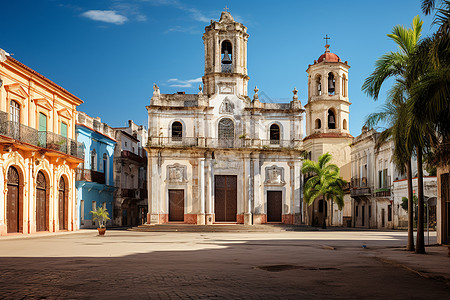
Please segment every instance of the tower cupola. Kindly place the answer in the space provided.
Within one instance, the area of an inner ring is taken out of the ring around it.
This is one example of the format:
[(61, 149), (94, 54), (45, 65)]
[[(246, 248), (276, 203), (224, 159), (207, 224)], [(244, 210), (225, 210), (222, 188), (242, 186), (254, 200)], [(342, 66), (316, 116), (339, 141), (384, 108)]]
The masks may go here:
[(223, 11), (219, 21), (211, 21), (210, 25), (205, 27), (205, 31), (203, 38), (205, 49), (205, 73), (203, 77), (204, 91), (208, 96), (220, 93), (221, 89), (226, 89), (228, 94), (232, 89), (232, 93), (239, 96), (247, 96), (247, 90), (249, 78), (247, 72), (247, 43), (248, 39), (247, 28), (240, 23), (235, 21), (229, 11)]

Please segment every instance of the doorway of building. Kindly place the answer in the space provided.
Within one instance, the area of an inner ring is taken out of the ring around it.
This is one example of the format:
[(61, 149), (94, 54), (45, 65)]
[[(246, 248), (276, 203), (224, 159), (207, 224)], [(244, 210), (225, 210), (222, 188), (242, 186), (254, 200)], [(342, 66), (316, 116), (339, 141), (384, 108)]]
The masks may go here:
[(68, 228), (68, 213), (67, 196), (65, 180), (62, 176), (59, 181), (58, 196), (59, 219), (59, 230), (67, 230)]
[(184, 190), (180, 189), (169, 189), (169, 221), (182, 222), (184, 222)]
[(43, 173), (39, 171), (37, 176), (36, 183), (36, 231), (49, 231), (48, 222), (48, 209), (47, 192), (47, 188), (46, 179)]
[(21, 212), (20, 214), (22, 208), (20, 204), (19, 197), (19, 179), (20, 181), (19, 175), (17, 169), (13, 167), (9, 167), (7, 177), (7, 212), (6, 216), (7, 222), (7, 233), (16, 233), (21, 231), (20, 226), (22, 221), (21, 218)]
[(236, 222), (237, 218), (237, 176), (233, 175), (215, 175), (215, 192), (214, 196), (215, 212), (215, 222)]
[(281, 222), (282, 220), (282, 191), (267, 191), (267, 222)]

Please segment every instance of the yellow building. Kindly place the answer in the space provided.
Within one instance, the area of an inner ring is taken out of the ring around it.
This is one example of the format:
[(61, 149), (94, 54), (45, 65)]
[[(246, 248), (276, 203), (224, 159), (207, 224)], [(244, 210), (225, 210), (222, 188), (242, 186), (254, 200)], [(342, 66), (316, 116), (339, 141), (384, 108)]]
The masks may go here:
[(48, 79), (8, 55), (4, 50), (0, 49), (0, 183), (0, 218), (0, 235), (24, 233), (25, 234), (46, 231), (76, 230), (76, 204), (75, 171), (78, 164), (83, 162), (83, 152), (75, 136), (76, 109), (83, 101)]

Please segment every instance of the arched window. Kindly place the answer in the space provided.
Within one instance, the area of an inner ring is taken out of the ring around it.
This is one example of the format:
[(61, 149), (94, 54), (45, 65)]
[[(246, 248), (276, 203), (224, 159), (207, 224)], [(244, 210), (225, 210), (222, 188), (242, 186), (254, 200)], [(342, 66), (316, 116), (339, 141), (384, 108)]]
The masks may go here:
[(272, 124), (270, 127), (270, 144), (280, 144), (280, 127), (276, 124)]
[(173, 122), (172, 127), (172, 141), (180, 141), (182, 140), (183, 132), (183, 126), (181, 122), (175, 121), (177, 122)]
[(320, 119), (316, 119), (315, 122), (315, 129), (320, 129), (321, 127), (321, 120)]
[(232, 63), (232, 44), (228, 41), (224, 41), (222, 42), (221, 51), (221, 62), (222, 72), (229, 73), (233, 72)]
[(12, 100), (11, 102), (10, 100), (10, 121), (19, 123), (20, 121), (20, 106), (17, 102)]
[(321, 79), (322, 79), (320, 75), (317, 75), (315, 79), (315, 91), (314, 95), (320, 96), (322, 94), (322, 90)]
[(335, 93), (335, 79), (333, 73), (329, 72), (331, 73), (328, 73), (328, 94), (330, 95), (334, 95)]
[(345, 118), (343, 121), (343, 129), (346, 130), (347, 130), (347, 122)]
[(91, 170), (94, 170), (95, 172), (96, 168), (97, 156), (96, 151), (94, 148), (91, 152)]
[(218, 128), (218, 134), (219, 142), (222, 147), (233, 147), (234, 143), (234, 139), (235, 135), (234, 130), (234, 124), (232, 120), (228, 118), (224, 118), (219, 121)]
[(335, 121), (336, 121), (334, 112), (330, 109), (328, 111), (328, 128), (330, 129), (334, 129), (336, 128), (336, 124)]

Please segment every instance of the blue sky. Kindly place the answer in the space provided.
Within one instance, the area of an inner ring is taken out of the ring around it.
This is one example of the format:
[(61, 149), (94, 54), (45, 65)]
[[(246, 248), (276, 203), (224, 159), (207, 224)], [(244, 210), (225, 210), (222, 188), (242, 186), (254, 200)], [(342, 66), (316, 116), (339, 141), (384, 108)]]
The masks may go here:
[(330, 35), (331, 51), (337, 54), (351, 66), (349, 73), (350, 121), (350, 134), (359, 135), (365, 116), (382, 105), (387, 88), (383, 90), (379, 101), (375, 102), (360, 91), (364, 80), (373, 70), (375, 60), (385, 52), (396, 50), (395, 45), (386, 36), (395, 24), (403, 24), (409, 27), (414, 16), (419, 14), (424, 21), (423, 36), (431, 34), (431, 16), (425, 17), (420, 13), (420, 0), (336, 1), (238, 1), (126, 0), (97, 0), (75, 1), (53, 0), (26, 1), (22, 0), (8, 1), (3, 0), (0, 9), (0, 46), (18, 60), (34, 69), (68, 90), (86, 102), (78, 108), (94, 117), (99, 116), (111, 126), (124, 126), (129, 118), (140, 124), (147, 125), (147, 116), (145, 105), (149, 104), (152, 93), (152, 85), (155, 81), (161, 87), (161, 93), (173, 93), (177, 91), (196, 93), (204, 68), (204, 48), (201, 35), (211, 19), (218, 20), (224, 7), (228, 6), (234, 18), (248, 27), (249, 39), (248, 45), (249, 97), (253, 97), (253, 87), (258, 85), (260, 98), (275, 102), (288, 102), (292, 97), (292, 88), (297, 87), (303, 105), (307, 100), (307, 75), (305, 71), (324, 51), (324, 34)]

